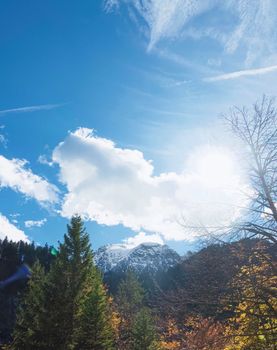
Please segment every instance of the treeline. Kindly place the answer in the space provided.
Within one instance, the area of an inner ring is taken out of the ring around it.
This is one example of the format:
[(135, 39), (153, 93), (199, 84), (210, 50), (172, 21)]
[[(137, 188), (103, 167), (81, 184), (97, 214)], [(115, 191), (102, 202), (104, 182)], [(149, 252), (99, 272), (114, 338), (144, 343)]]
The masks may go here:
[(234, 243), (212, 245), (191, 256), (159, 278), (153, 278), (150, 286), (145, 289), (137, 276), (131, 272), (122, 276), (117, 284), (116, 292), (111, 294), (108, 285), (104, 284), (101, 274), (93, 264), (93, 256), (88, 237), (80, 217), (74, 216), (68, 226), (68, 231), (58, 249), (56, 257), (51, 254), (51, 247), (37, 247), (23, 243), (1, 242), (1, 280), (14, 272), (23, 261), (32, 267), (32, 275), (27, 284), (19, 281), (8, 286), (0, 292), (1, 301), (0, 336), (3, 349), (128, 349), (225, 350), (265, 350), (276, 349), (277, 308), (276, 246), (268, 241), (259, 239), (247, 239)]
[(164, 349), (211, 350), (265, 350), (276, 349), (277, 333), (277, 284), (276, 245), (266, 240), (258, 239), (244, 239), (239, 242), (210, 246), (193, 255), (175, 268), (168, 272), (162, 288), (153, 299), (154, 304), (159, 313), (163, 338), (166, 344)]
[[(4, 240), (1, 244), (1, 264), (2, 268), (1, 279), (5, 278), (24, 262), (30, 264), (32, 273), (27, 285), (21, 281), (13, 283), (1, 290), (1, 300), (5, 308), (1, 308), (0, 337), (3, 349), (140, 349), (156, 349), (158, 345), (154, 321), (150, 309), (144, 305), (144, 292), (137, 279), (132, 273), (128, 273), (119, 286), (115, 302), (102, 281), (102, 276), (93, 263), (93, 256), (88, 235), (79, 216), (74, 216), (68, 226), (68, 231), (58, 249), (56, 256), (52, 256), (50, 247), (41, 248), (22, 243), (15, 243)], [(15, 320), (13, 314), (16, 305), (16, 315)], [(5, 314), (7, 323), (2, 318)]]
[[(20, 241), (21, 242), (12, 242), (7, 239), (0, 241), (0, 281), (4, 281), (10, 276), (14, 274), (23, 263), (33, 266), (36, 261), (40, 262), (46, 271), (49, 271), (50, 266), (54, 258), (51, 252), (51, 247), (46, 246), (42, 247)], [(14, 326), (16, 315), (16, 309), (19, 302), (26, 289), (26, 281), (22, 280), (18, 280), (13, 283), (0, 290), (0, 344), (9, 342), (11, 340), (11, 336)]]

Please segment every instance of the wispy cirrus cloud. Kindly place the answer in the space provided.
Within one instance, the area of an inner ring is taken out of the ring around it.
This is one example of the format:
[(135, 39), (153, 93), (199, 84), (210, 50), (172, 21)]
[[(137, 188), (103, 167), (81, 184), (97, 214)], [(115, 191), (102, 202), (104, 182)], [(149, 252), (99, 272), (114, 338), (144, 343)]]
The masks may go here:
[[(230, 0), (226, 1), (214, 0), (104, 0), (107, 10), (117, 9), (122, 5), (127, 6), (133, 18), (139, 18), (142, 20), (137, 22), (141, 25), (145, 24), (148, 35), (148, 50), (152, 50), (162, 39), (184, 39), (189, 36), (193, 39), (198, 40), (204, 37), (210, 37), (210, 39), (219, 41), (226, 54), (232, 54), (240, 48), (245, 51), (245, 60), (246, 66), (250, 66), (256, 61), (262, 59), (267, 60), (275, 55), (277, 51), (277, 2), (274, 0)], [(194, 21), (201, 15), (208, 13), (211, 10), (220, 10), (228, 19), (230, 25), (226, 26), (220, 19), (206, 22)]]
[(125, 4), (133, 14), (138, 15), (144, 20), (149, 30), (149, 39), (148, 50), (151, 50), (161, 39), (174, 37), (178, 35), (185, 25), (187, 23), (196, 16), (204, 12), (212, 6), (213, 1), (209, 0), (152, 0), (154, 1), (144, 0), (141, 1), (137, 0), (130, 1), (126, 0), (105, 0), (107, 10), (111, 10), (114, 6), (118, 8), (120, 4)]
[(7, 141), (6, 137), (2, 134), (0, 134), (0, 144), (2, 144), (5, 148), (7, 145)]
[(27, 106), (22, 107), (0, 110), (0, 116), (7, 115), (5, 114), (20, 113), (28, 113), (46, 110), (50, 110), (58, 108), (64, 105), (65, 104), (47, 104), (43, 105)]
[(224, 43), (226, 51), (230, 53), (234, 52), (239, 48), (246, 47), (246, 65), (251, 66), (256, 60), (258, 58), (262, 57), (266, 59), (270, 56), (276, 54), (277, 50), (277, 29), (276, 25), (277, 19), (277, 2), (274, 0), (231, 0), (226, 3), (226, 9), (237, 16), (238, 22), (234, 29), (229, 36), (226, 37), (226, 41)]
[(277, 65), (273, 65), (273, 66), (264, 67), (255, 69), (242, 70), (224, 74), (206, 78), (203, 79), (203, 81), (208, 82), (213, 82), (227, 80), (236, 79), (241, 77), (261, 75), (277, 71)]
[[(0, 147), (1, 145), (5, 148), (7, 147), (7, 143), (8, 141), (5, 135), (1, 132), (0, 135)], [(0, 125), (0, 130), (2, 130), (6, 127), (4, 125)]]

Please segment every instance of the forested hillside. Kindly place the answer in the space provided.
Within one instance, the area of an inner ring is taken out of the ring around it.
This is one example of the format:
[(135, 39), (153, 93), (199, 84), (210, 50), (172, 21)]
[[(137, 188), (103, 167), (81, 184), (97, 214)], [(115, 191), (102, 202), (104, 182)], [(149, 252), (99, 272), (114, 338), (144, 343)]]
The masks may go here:
[[(49, 269), (54, 257), (51, 253), (51, 247), (46, 246), (44, 247), (37, 246), (20, 241), (21, 242), (13, 242), (6, 239), (0, 241), (0, 281), (4, 281), (18, 271), (18, 270), (23, 264), (27, 264), (32, 267), (36, 261), (40, 262), (46, 271), (49, 271)], [(0, 344), (4, 342), (4, 343), (10, 340), (14, 325), (16, 309), (20, 302), (21, 297), (26, 291), (27, 279), (18, 279), (4, 288), (0, 288), (0, 311), (1, 315), (0, 320)]]
[(88, 237), (81, 220), (78, 216), (72, 218), (67, 234), (57, 250), (50, 247), (38, 247), (33, 244), (10, 242), (6, 240), (0, 242), (1, 251), (0, 280), (4, 281), (23, 265), (30, 266), (31, 276), (23, 276), (2, 287), (0, 293), (1, 310), (0, 333), (1, 344), (11, 349), (170, 349), (227, 349), (247, 349), (261, 349), (275, 349), (276, 331), (276, 247), (267, 241), (256, 239), (248, 239), (226, 244), (213, 244), (188, 257), (173, 268), (162, 274), (138, 275), (131, 271), (117, 275), (116, 288), (109, 288), (109, 284), (102, 281), (101, 274), (94, 265), (93, 256)]

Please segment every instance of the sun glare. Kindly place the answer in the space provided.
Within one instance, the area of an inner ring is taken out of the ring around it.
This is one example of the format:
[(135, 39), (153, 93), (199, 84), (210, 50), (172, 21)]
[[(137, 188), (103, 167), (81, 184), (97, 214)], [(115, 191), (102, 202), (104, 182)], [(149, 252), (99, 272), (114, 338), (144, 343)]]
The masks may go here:
[(240, 176), (240, 174), (238, 162), (232, 152), (226, 148), (220, 147), (215, 147), (207, 146), (209, 147), (204, 147), (197, 151), (193, 158), (193, 162), (194, 164), (193, 168), (197, 175), (202, 177), (205, 182), (212, 186), (233, 186)]

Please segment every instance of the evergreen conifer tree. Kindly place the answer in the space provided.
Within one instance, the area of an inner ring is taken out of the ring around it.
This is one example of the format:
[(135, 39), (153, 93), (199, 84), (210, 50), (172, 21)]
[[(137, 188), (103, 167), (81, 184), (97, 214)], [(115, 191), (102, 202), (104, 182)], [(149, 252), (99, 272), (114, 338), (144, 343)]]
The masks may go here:
[(14, 338), (11, 349), (16, 350), (47, 349), (43, 341), (45, 339), (44, 334), (44, 330), (41, 323), (41, 317), (43, 313), (44, 305), (45, 276), (44, 270), (40, 264), (37, 261), (32, 268), (32, 275), (28, 284), (28, 289), (17, 312), (17, 317), (16, 326), (13, 334)]
[(130, 317), (133, 318), (134, 314), (139, 310), (142, 305), (144, 297), (144, 290), (136, 276), (132, 271), (128, 271), (124, 279), (120, 283), (118, 289), (116, 300), (121, 314), (123, 318), (129, 319)]
[(158, 348), (154, 323), (150, 312), (145, 306), (136, 315), (134, 323), (132, 332), (133, 338), (133, 343), (132, 350), (157, 350)]
[(144, 295), (144, 291), (141, 285), (136, 276), (132, 271), (128, 271), (124, 279), (120, 282), (116, 298), (117, 307), (119, 312), (120, 317), (119, 332), (119, 348), (130, 349), (132, 342), (132, 329), (135, 316), (143, 304)]
[(75, 349), (89, 350), (93, 349), (102, 350), (110, 350), (114, 349), (114, 336), (112, 326), (112, 315), (106, 290), (102, 282), (102, 278), (98, 270), (95, 268), (92, 272), (91, 279), (87, 290), (81, 305), (79, 326), (75, 334), (76, 342)]
[(74, 349), (74, 335), (77, 324), (81, 299), (83, 292), (87, 285), (93, 266), (91, 249), (88, 235), (85, 230), (82, 220), (79, 216), (73, 216), (70, 225), (67, 226), (68, 232), (64, 237), (64, 243), (60, 244), (59, 251), (57, 258), (50, 270), (47, 280), (46, 299), (46, 312), (44, 316), (44, 326), (47, 331), (47, 335), (48, 349)]

